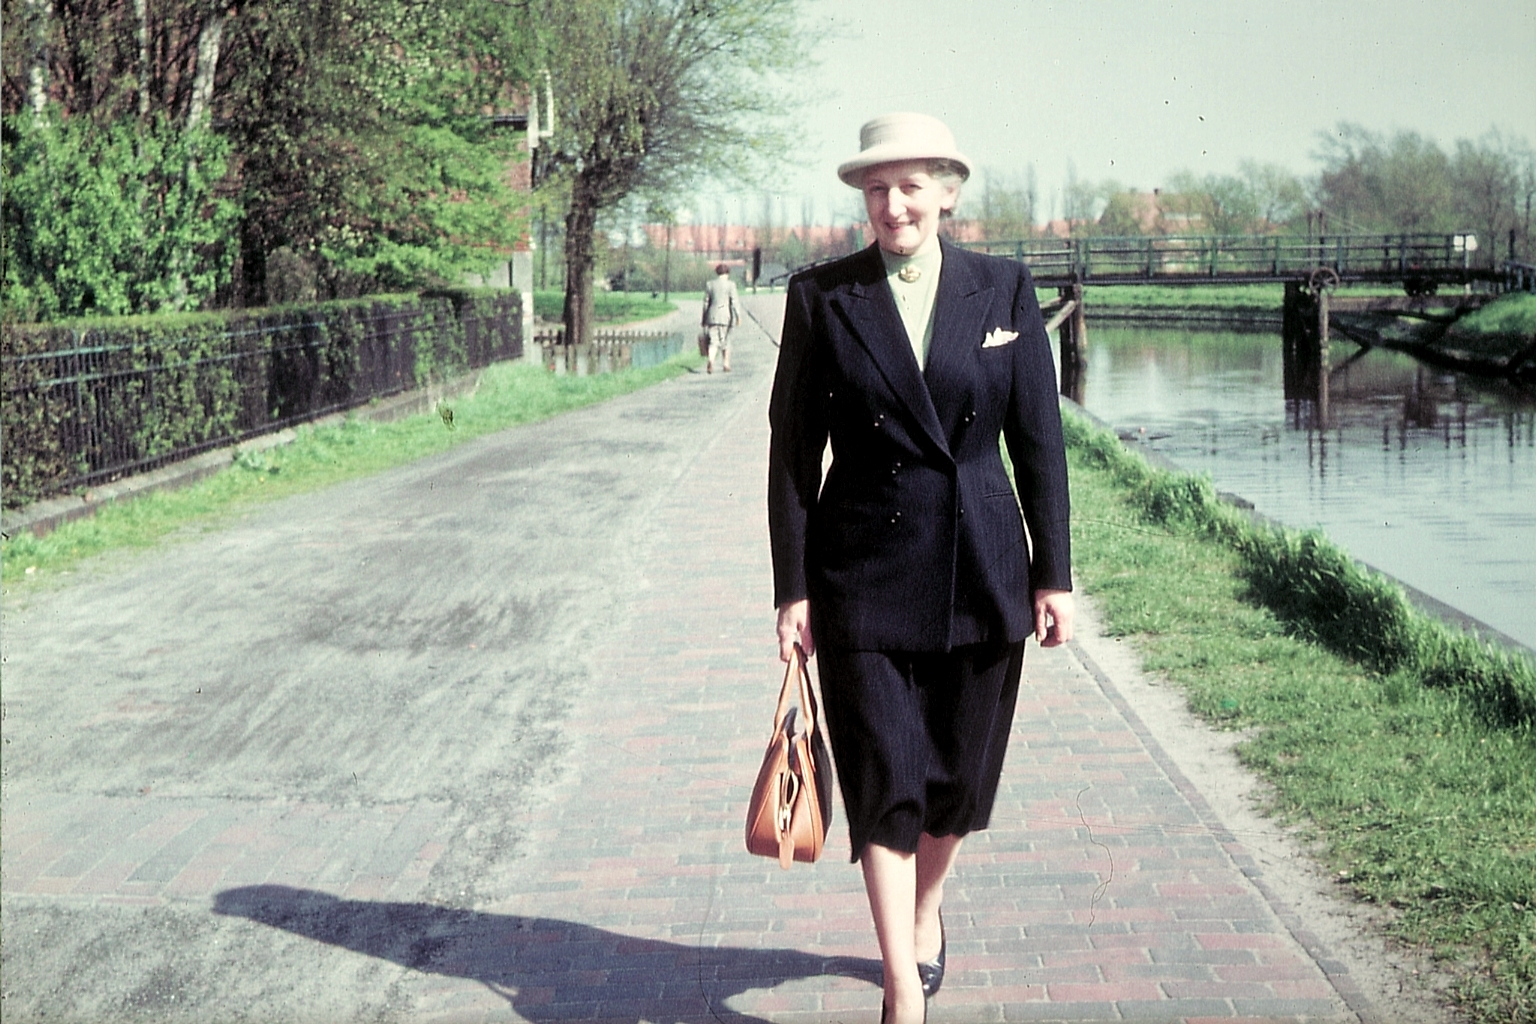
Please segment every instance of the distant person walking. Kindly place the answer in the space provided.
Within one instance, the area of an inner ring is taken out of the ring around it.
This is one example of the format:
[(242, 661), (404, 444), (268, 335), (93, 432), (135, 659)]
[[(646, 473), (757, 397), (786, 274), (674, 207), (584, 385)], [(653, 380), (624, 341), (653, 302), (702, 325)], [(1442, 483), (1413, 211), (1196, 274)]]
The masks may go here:
[(715, 268), (716, 277), (706, 285), (702, 323), (709, 335), (709, 346), (706, 367), (707, 373), (712, 373), (716, 357), (720, 359), (723, 372), (730, 372), (730, 359), (729, 340), (731, 329), (741, 322), (738, 296), (727, 265), (721, 262)]

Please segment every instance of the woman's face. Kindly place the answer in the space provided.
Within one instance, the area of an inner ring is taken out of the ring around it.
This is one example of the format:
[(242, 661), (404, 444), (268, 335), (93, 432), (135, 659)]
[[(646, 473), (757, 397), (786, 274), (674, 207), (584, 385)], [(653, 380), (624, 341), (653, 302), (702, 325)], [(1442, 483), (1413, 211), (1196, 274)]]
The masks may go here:
[(952, 209), (958, 197), (958, 189), (936, 179), (927, 172), (927, 161), (918, 160), (876, 165), (865, 171), (861, 183), (867, 214), (881, 248), (894, 254), (909, 255), (931, 239), (937, 230), (941, 212)]

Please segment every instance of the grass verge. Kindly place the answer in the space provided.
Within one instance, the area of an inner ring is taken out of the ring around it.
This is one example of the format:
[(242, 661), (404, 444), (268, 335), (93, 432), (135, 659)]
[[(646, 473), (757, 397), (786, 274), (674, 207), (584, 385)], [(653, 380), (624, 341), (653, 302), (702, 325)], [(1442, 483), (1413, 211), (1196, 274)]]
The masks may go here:
[[(670, 314), (677, 308), (679, 300), (664, 300), (649, 293), (596, 291), (594, 295), (595, 318), (598, 325), (610, 327), (630, 322), (646, 320)], [(563, 316), (564, 292), (558, 290), (534, 291), (534, 312), (539, 319), (558, 322)]]
[(1532, 1021), (1536, 1006), (1536, 669), (1527, 661), (1485, 646), (1415, 611), (1396, 587), (1363, 571), (1322, 537), (1264, 527), (1217, 500), (1208, 480), (1153, 469), (1106, 432), (1068, 416), (1069, 450), (1072, 459), (1076, 569), (1084, 590), (1096, 597), (1111, 633), (1134, 638), (1148, 670), (1183, 687), (1193, 710), (1220, 727), (1251, 730), (1238, 754), (1274, 787), (1277, 815), (1305, 825), (1322, 843), (1328, 865), (1359, 899), (1393, 907), (1391, 930), (1398, 940), (1428, 950), (1458, 976), (1452, 994), (1475, 1021)]
[(439, 410), (392, 422), (374, 422), (352, 416), (339, 426), (300, 428), (295, 443), (241, 456), (229, 469), (183, 489), (157, 492), (102, 507), (94, 516), (65, 524), (41, 538), (24, 532), (0, 543), (0, 578), (9, 597), (70, 570), (85, 559), (117, 550), (149, 547), (178, 531), (210, 527), (229, 515), (257, 504), (394, 467), (441, 451), (475, 437), (615, 397), (678, 375), (699, 361), (697, 354), (686, 352), (658, 366), (590, 376), (555, 376), (536, 364), (500, 363), (486, 369), (474, 394), (443, 402)]

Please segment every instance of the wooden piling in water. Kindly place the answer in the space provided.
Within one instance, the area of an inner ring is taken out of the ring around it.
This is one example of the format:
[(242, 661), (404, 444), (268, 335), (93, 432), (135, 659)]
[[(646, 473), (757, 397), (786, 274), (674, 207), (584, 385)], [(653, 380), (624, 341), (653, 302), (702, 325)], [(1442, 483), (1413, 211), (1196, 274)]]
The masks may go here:
[(1060, 315), (1052, 319), (1052, 324), (1057, 324), (1061, 372), (1060, 389), (1062, 394), (1080, 403), (1083, 401), (1087, 359), (1086, 355), (1087, 337), (1083, 286), (1080, 281), (1058, 288), (1061, 304)]
[(1317, 359), (1318, 365), (1317, 408), (1318, 428), (1327, 428), (1329, 420), (1329, 379), (1330, 375), (1329, 304), (1329, 289), (1325, 287), (1317, 287), (1315, 297), (1317, 312)]

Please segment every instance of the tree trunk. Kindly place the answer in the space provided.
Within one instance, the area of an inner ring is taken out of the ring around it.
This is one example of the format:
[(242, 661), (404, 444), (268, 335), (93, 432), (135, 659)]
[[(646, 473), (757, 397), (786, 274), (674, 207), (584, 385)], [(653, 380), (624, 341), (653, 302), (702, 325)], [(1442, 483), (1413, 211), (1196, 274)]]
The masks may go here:
[(227, 19), (223, 14), (213, 14), (205, 24), (199, 36), (195, 77), (188, 110), (186, 126), (189, 131), (194, 130), (199, 126), (211, 102), (214, 88), (216, 70), (221, 48), (221, 38)]
[(27, 0), (26, 7), (30, 22), (28, 26), (29, 40), (29, 63), (27, 87), (28, 102), (32, 109), (34, 118), (41, 118), (47, 103), (49, 82), (48, 67), (48, 45), (53, 9), (51, 0)]
[(141, 122), (147, 120), (151, 109), (150, 88), (151, 65), (150, 58), (148, 0), (135, 0), (135, 12), (137, 23), (137, 38), (139, 53), (138, 110)]
[(566, 285), (563, 316), (566, 344), (591, 344), (595, 314), (593, 290), (594, 245), (598, 207), (579, 176), (574, 184), (570, 208), (566, 220), (565, 258), (566, 272)]

